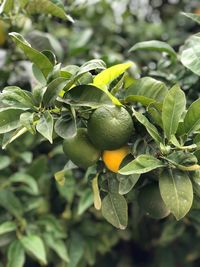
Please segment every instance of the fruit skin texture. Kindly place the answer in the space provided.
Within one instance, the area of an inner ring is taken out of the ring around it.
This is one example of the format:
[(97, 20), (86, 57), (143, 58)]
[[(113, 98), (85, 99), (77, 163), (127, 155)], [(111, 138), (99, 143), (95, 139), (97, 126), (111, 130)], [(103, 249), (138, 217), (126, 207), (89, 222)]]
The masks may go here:
[(155, 219), (161, 219), (169, 215), (170, 211), (169, 210), (166, 206), (160, 194), (159, 187), (156, 183), (155, 184), (151, 184), (146, 186), (142, 189), (141, 190), (138, 197), (139, 206), (151, 217)]
[(88, 122), (88, 134), (90, 139), (95, 146), (102, 150), (112, 150), (117, 149), (121, 147), (127, 143), (133, 131), (133, 122), (131, 116), (125, 108), (115, 106), (111, 107), (107, 107), (103, 106), (105, 107), (100, 107), (95, 110), (91, 116)]
[(64, 140), (63, 145), (63, 150), (67, 157), (76, 165), (85, 169), (94, 164), (97, 162), (101, 155), (101, 151), (95, 147), (94, 146), (90, 141), (87, 133), (87, 129), (85, 128), (78, 128), (77, 131), (76, 135), (70, 137)]
[(120, 165), (125, 157), (129, 154), (129, 150), (128, 146), (125, 146), (116, 150), (105, 150), (102, 155), (102, 158), (107, 168), (111, 171), (117, 173), (119, 169)]

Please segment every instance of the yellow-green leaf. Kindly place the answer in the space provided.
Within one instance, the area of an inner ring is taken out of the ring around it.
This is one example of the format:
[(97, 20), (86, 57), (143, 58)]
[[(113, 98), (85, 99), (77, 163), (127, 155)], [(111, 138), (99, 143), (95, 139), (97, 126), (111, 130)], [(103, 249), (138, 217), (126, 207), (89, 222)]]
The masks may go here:
[(99, 189), (98, 184), (98, 173), (92, 181), (92, 186), (94, 198), (94, 207), (98, 210), (102, 209), (101, 208), (101, 201)]
[(93, 85), (98, 87), (102, 87), (107, 86), (115, 79), (125, 72), (127, 69), (133, 65), (133, 62), (127, 62), (129, 63), (118, 64), (104, 70), (95, 77), (93, 81)]

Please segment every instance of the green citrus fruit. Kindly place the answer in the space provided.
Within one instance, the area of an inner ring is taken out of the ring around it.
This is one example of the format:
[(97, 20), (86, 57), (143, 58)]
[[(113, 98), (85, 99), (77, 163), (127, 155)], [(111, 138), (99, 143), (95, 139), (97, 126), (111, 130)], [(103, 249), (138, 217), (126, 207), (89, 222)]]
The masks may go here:
[(112, 150), (120, 148), (125, 145), (128, 141), (132, 133), (133, 129), (133, 122), (130, 114), (126, 109), (122, 107), (118, 107), (114, 106), (115, 107), (100, 107), (95, 110), (91, 116), (88, 122), (88, 133), (89, 137), (93, 144), (102, 150)]
[(139, 204), (142, 209), (146, 212), (146, 214), (153, 218), (157, 219), (161, 219), (169, 215), (170, 211), (169, 210), (166, 206), (160, 194), (160, 191), (158, 186), (155, 182), (155, 184), (151, 184), (146, 186), (142, 189), (141, 190), (138, 197)]
[(87, 129), (83, 128), (79, 128), (77, 131), (76, 135), (70, 137), (64, 140), (63, 145), (63, 150), (66, 155), (72, 162), (78, 166), (83, 168), (87, 168), (92, 165), (96, 163), (100, 157), (101, 153), (101, 151), (94, 146), (89, 139), (87, 132)]

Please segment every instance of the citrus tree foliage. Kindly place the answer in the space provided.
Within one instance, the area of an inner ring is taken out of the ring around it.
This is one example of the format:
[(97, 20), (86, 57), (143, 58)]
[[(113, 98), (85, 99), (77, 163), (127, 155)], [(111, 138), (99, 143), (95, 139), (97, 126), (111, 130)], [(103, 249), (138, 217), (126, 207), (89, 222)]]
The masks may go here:
[[(64, 186), (55, 183), (53, 175), (67, 161), (63, 156), (62, 148), (58, 144), (53, 147), (49, 146), (46, 142), (41, 142), (40, 137), (25, 134), (23, 138), (19, 138), (12, 146), (8, 146), (5, 153), (1, 153), (1, 177), (0, 204), (1, 208), (0, 217), (1, 217), (0, 230), (1, 263), (5, 266), (22, 266), (36, 262), (43, 264), (51, 261), (60, 266), (67, 264), (70, 266), (77, 266), (81, 260), (85, 264), (93, 264), (96, 260), (96, 253), (104, 254), (122, 238), (112, 229), (112, 226), (101, 220), (93, 207), (93, 195), (91, 190), (88, 185), (88, 179), (95, 172), (84, 173), (82, 170), (72, 169), (65, 170), (64, 176), (67, 178)], [(97, 219), (95, 229), (92, 223), (92, 217)], [(84, 213), (89, 207), (91, 212), (89, 216)], [(38, 150), (37, 146), (41, 146), (41, 150)]]
[[(157, 64), (166, 63), (161, 72), (150, 72), (139, 77), (136, 64), (131, 60), (108, 67), (103, 59), (93, 59), (85, 62), (81, 65), (62, 64), (52, 51), (36, 49), (18, 32), (10, 32), (10, 39), (21, 51), (24, 57), (31, 62), (32, 70), (31, 91), (16, 85), (4, 87), (0, 94), (0, 140), (3, 151), (0, 157), (1, 180), (0, 191), (1, 220), (0, 229), (0, 245), (2, 249), (2, 255), (6, 254), (6, 262), (1, 262), (5, 267), (24, 266), (25, 262), (37, 261), (42, 266), (52, 262), (62, 267), (95, 265), (98, 253), (104, 254), (121, 239), (130, 239), (132, 231), (134, 241), (140, 242), (138, 234), (140, 218), (144, 215), (143, 220), (153, 222), (148, 217), (153, 217), (158, 200), (162, 201), (162, 216), (170, 216), (164, 222), (158, 238), (153, 238), (152, 246), (161, 245), (159, 263), (163, 265), (168, 254), (168, 266), (175, 266), (175, 261), (171, 251), (164, 252), (163, 248), (181, 236), (187, 228), (185, 221), (193, 224), (199, 233), (199, 221), (198, 216), (200, 192), (199, 188), (200, 168), (200, 100), (196, 97), (195, 101), (188, 97), (187, 84), (178, 76), (168, 77), (164, 70), (168, 67), (170, 71), (176, 68), (198, 79), (199, 72), (197, 51), (199, 43), (198, 34), (189, 37), (177, 53), (169, 44), (156, 40), (137, 43), (130, 50), (130, 55), (144, 51), (152, 51), (162, 57)], [(110, 172), (101, 160), (86, 170), (79, 168), (64, 155), (62, 148), (63, 141), (76, 134), (78, 128), (86, 127), (91, 114), (98, 108), (106, 106), (108, 109), (114, 106), (126, 108), (131, 115), (134, 125), (134, 130), (129, 141), (130, 154), (122, 163), (117, 173)], [(37, 9), (34, 1), (19, 1), (22, 8), (31, 13), (45, 12), (63, 19), (69, 19), (57, 1), (42, 1), (43, 8)], [(147, 187), (151, 185), (157, 187), (155, 196), (148, 192), (149, 200), (153, 212), (148, 208), (143, 200)], [(3, 1), (1, 8), (4, 16), (14, 9), (17, 2)], [(195, 259), (198, 248), (194, 248), (193, 254), (187, 251), (188, 258)], [(198, 22), (198, 15), (184, 14)], [(55, 199), (59, 199), (61, 205), (57, 208)], [(194, 239), (194, 244), (198, 244), (198, 240)], [(41, 150), (38, 156), (38, 146)], [(184, 246), (186, 241), (182, 239)]]
[[(124, 175), (144, 174), (157, 169), (161, 172), (159, 176), (159, 184), (161, 195), (167, 207), (178, 220), (184, 217), (191, 208), (193, 200), (193, 188), (191, 179), (188, 174), (200, 171), (197, 153), (199, 148), (198, 137), (200, 127), (199, 114), (199, 99), (187, 107), (185, 94), (177, 83), (170, 89), (163, 83), (148, 77), (137, 80), (125, 73), (126, 69), (130, 67), (135, 63), (128, 63), (120, 64), (107, 68), (102, 60), (92, 60), (80, 66), (62, 66), (58, 63), (52, 53), (40, 52), (32, 48), (28, 42), (20, 35), (16, 33), (10, 33), (11, 37), (33, 63), (34, 74), (37, 81), (31, 92), (12, 86), (4, 88), (1, 94), (0, 131), (3, 135), (2, 146), (4, 148), (21, 135), (28, 131), (33, 134), (37, 132), (52, 143), (56, 139), (65, 139), (69, 135), (76, 133), (78, 125), (85, 125), (92, 111), (98, 106), (113, 105), (120, 106), (124, 105), (131, 110), (135, 126), (143, 125), (146, 132), (143, 138), (148, 138), (147, 142), (154, 143), (154, 149), (148, 153), (140, 153), (135, 146), (132, 154), (135, 158), (119, 170), (119, 174)], [(103, 215), (117, 227), (122, 228), (127, 227), (127, 220), (121, 224), (120, 219), (120, 212), (127, 210), (124, 198), (117, 192), (112, 196), (112, 188), (105, 191), (109, 194), (103, 201)], [(151, 42), (133, 48), (154, 49), (166, 52), (169, 48), (170, 55), (172, 50), (165, 45)], [(139, 103), (145, 107), (145, 111), (141, 112), (138, 108)], [(108, 209), (113, 208), (115, 212), (111, 213), (105, 211), (105, 205)], [(116, 183), (120, 183), (116, 176), (112, 176)], [(137, 130), (132, 139), (137, 139)], [(143, 79), (143, 84), (138, 86), (139, 81)], [(93, 76), (90, 71), (97, 71)], [(117, 219), (111, 218), (114, 213)], [(128, 215), (122, 215), (123, 220)], [(77, 115), (83, 112), (84, 116)], [(129, 84), (125, 84), (129, 78)], [(117, 207), (115, 207), (115, 198)]]
[(18, 1), (10, 0), (3, 0), (1, 4), (0, 13), (4, 16), (9, 18), (9, 16), (13, 15), (17, 15), (18, 12), (25, 12), (23, 13), (28, 15), (39, 14), (48, 14), (65, 20), (69, 20), (73, 22), (73, 19), (68, 15), (65, 12), (64, 6), (61, 1), (42, 0), (42, 1), (33, 0), (29, 1), (25, 0), (16, 0)]

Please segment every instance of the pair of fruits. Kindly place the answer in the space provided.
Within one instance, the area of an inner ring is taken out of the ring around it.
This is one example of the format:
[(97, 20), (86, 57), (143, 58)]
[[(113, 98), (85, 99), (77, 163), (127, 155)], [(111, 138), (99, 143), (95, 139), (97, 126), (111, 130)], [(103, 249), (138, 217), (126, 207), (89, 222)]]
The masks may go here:
[[(101, 156), (107, 168), (113, 172), (117, 172), (123, 159), (129, 154), (129, 149), (126, 145), (133, 131), (133, 124), (131, 116), (125, 108), (121, 107), (100, 107), (94, 111), (89, 120), (87, 128), (78, 128), (76, 135), (66, 138), (63, 144), (63, 151), (76, 165), (83, 168), (87, 168), (97, 162)], [(140, 206), (146, 214), (156, 219), (160, 219), (168, 216), (170, 212), (163, 201), (157, 184), (153, 183), (154, 184), (149, 184), (140, 189), (138, 200)]]
[(68, 157), (73, 162), (78, 166), (83, 168), (87, 168), (97, 162), (102, 154), (102, 158), (108, 168), (109, 169), (114, 172), (117, 172), (120, 164), (124, 157), (129, 153), (128, 148), (125, 144), (127, 143), (132, 133), (133, 129), (133, 122), (130, 114), (125, 108), (113, 106), (113, 107), (104, 106), (96, 109), (92, 114), (88, 122), (87, 128), (78, 128), (76, 135), (70, 137), (66, 139), (63, 144), (63, 151)]

